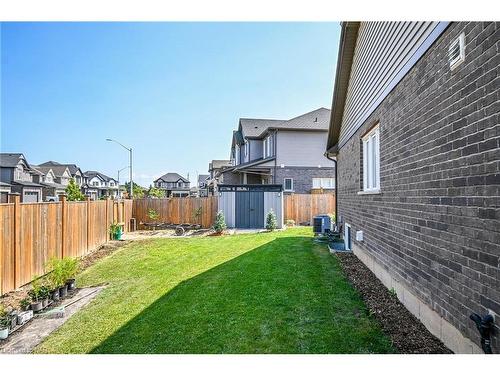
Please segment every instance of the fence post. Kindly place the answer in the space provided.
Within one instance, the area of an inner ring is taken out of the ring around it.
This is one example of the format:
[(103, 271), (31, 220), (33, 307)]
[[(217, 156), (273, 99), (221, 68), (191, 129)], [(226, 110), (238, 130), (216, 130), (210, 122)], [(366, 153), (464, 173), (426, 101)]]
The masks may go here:
[(90, 210), (91, 200), (89, 196), (88, 195), (86, 199), (87, 219), (87, 246), (86, 253), (89, 252), (90, 248), (90, 235), (91, 221), (91, 217)]
[(21, 228), (20, 201), (20, 193), (10, 193), (8, 199), (10, 203), (14, 203), (14, 288), (17, 289), (20, 285), (20, 268), (21, 264), (20, 260), (21, 248), (21, 237), (20, 232)]
[(59, 200), (61, 203), (61, 258), (64, 258), (65, 254), (66, 240), (66, 234), (65, 236), (67, 215), (66, 208), (67, 208), (66, 203), (67, 201), (66, 194), (60, 194), (59, 196)]
[(106, 205), (105, 213), (106, 215), (106, 221), (105, 219), (106, 225), (106, 230), (108, 234), (106, 237), (106, 241), (107, 243), (110, 239), (109, 230), (110, 225), (109, 214), (110, 208), (109, 210), (109, 205), (110, 201), (109, 197), (106, 197), (106, 201), (105, 199)]

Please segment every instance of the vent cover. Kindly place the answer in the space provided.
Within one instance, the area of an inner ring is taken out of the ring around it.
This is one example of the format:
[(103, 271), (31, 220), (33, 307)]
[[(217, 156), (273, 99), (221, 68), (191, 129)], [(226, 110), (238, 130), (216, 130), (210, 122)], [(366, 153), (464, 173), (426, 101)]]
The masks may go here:
[(465, 60), (465, 36), (463, 32), (451, 45), (449, 49), (448, 57), (451, 70), (455, 69), (459, 65)]

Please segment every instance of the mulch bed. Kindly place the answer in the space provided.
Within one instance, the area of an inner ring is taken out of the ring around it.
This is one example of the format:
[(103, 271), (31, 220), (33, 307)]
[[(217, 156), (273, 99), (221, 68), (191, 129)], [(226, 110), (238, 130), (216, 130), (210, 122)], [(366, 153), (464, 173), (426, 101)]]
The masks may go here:
[(353, 253), (336, 253), (338, 259), (345, 274), (350, 282), (361, 295), (370, 313), (379, 323), (384, 333), (389, 336), (394, 347), (402, 354), (453, 354), (439, 339), (432, 335), (420, 321), (406, 309), (396, 296), (392, 294), (362, 262)]

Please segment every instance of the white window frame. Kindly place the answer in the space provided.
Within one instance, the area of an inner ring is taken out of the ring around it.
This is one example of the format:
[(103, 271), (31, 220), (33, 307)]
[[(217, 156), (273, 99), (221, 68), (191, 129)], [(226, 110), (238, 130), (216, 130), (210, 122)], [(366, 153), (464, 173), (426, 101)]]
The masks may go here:
[[(284, 178), (283, 185), (284, 192), (285, 191), (292, 191), (294, 190), (293, 183), (293, 178)], [(286, 180), (290, 180), (291, 181), (291, 185), (290, 189), (287, 189), (286, 186)]]
[(363, 155), (363, 192), (372, 193), (376, 193), (380, 192), (380, 141), (379, 124), (378, 124), (370, 130), (362, 139)]
[[(335, 187), (335, 179), (331, 177), (316, 177), (312, 179), (312, 185), (313, 189), (334, 189)], [(319, 186), (318, 184), (319, 181)]]

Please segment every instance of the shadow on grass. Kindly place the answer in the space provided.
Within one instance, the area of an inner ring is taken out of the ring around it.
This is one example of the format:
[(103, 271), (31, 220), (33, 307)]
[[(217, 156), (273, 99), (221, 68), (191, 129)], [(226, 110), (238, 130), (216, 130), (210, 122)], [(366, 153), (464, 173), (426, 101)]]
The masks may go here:
[(391, 352), (391, 346), (376, 324), (369, 318), (359, 297), (343, 277), (335, 258), (330, 256), (326, 248), (313, 244), (311, 237), (278, 237), (272, 241), (230, 260), (179, 284), (121, 327), (94, 349), (90, 353), (342, 353), (365, 352)]

